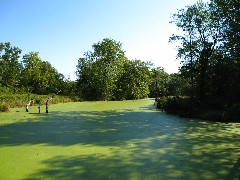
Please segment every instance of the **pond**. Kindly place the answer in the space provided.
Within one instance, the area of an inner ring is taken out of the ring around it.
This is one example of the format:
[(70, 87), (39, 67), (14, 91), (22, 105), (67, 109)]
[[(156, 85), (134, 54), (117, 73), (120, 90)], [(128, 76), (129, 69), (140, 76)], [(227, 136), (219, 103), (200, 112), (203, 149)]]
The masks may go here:
[(142, 100), (122, 101), (85, 102), (50, 105), (48, 114), (44, 113), (39, 114), (37, 106), (29, 107), (29, 113), (24, 112), (24, 109), (12, 109), (10, 113), (0, 113), (0, 179), (238, 179), (240, 175), (240, 124), (234, 123), (221, 123), (181, 118), (156, 110), (153, 99), (146, 99)]

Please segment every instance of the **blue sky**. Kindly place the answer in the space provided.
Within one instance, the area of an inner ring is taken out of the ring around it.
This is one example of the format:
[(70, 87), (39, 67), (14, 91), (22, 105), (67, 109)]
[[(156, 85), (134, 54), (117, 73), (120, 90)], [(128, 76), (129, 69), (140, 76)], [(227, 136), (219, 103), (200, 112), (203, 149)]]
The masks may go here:
[(169, 73), (177, 72), (180, 62), (175, 60), (177, 52), (174, 44), (168, 44), (168, 40), (171, 35), (177, 33), (177, 28), (173, 25), (169, 23), (171, 15), (187, 5), (191, 5), (197, 2), (197, 0), (0, 0), (0, 15), (1, 19), (0, 24), (0, 42), (9, 42), (14, 46), (16, 46), (23, 50), (22, 55), (26, 54), (32, 51), (37, 52), (42, 60), (50, 62), (58, 71), (66, 76), (70, 75), (71, 79), (74, 81), (77, 62), (80, 57), (83, 57), (83, 53), (91, 49), (92, 45), (106, 38), (111, 38), (122, 43), (122, 47), (126, 52), (126, 56), (130, 59), (139, 59), (145, 61), (152, 61), (155, 66), (161, 66)]

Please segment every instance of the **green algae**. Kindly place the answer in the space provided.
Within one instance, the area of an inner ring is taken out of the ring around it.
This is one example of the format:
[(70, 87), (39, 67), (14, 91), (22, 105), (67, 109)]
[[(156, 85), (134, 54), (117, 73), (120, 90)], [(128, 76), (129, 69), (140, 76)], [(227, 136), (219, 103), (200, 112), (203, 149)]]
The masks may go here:
[(37, 107), (31, 107), (30, 112), (26, 113), (24, 109), (14, 108), (8, 113), (0, 113), (0, 179), (227, 179), (237, 179), (240, 175), (240, 125), (235, 123), (226, 124), (180, 118), (157, 111), (153, 105), (153, 100), (149, 99), (129, 101), (119, 101), (85, 102), (50, 105), (48, 114), (44, 113), (38, 113)]

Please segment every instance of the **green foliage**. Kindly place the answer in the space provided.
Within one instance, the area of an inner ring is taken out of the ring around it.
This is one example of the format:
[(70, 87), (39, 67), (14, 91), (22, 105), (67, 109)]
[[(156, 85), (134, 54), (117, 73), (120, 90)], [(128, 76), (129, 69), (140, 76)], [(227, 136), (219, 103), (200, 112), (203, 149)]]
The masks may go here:
[(115, 97), (117, 97), (117, 99), (140, 99), (148, 97), (149, 91), (150, 77), (150, 73), (148, 65), (148, 63), (145, 63), (139, 60), (129, 61), (129, 60), (125, 62), (123, 67), (123, 71), (120, 77), (117, 82), (117, 89)]
[(167, 112), (167, 113), (176, 114), (182, 117), (192, 117), (200, 119), (215, 121), (222, 122), (240, 122), (240, 104), (235, 104), (231, 105), (231, 104), (223, 106), (219, 106), (219, 100), (215, 100), (215, 101), (210, 99), (207, 101), (205, 101), (205, 106), (199, 106), (199, 102), (188, 97), (173, 96), (170, 96), (166, 97), (156, 98), (156, 105), (158, 109), (161, 109)]
[(167, 95), (170, 96), (190, 96), (191, 94), (191, 82), (187, 79), (182, 76), (183, 75), (179, 73), (169, 74), (169, 80), (166, 86), (167, 90)]
[(124, 52), (121, 48), (121, 43), (111, 39), (106, 38), (101, 42), (92, 45), (93, 51), (89, 51), (84, 54), (85, 58), (80, 58), (78, 62), (76, 74), (77, 74), (78, 78), (77, 82), (80, 93), (85, 99), (92, 100), (108, 100), (113, 99), (113, 93), (116, 88), (115, 83), (119, 77), (121, 70), (122, 63), (126, 58)]
[(43, 94), (52, 93), (56, 91), (56, 89), (57, 89), (61, 88), (59, 87), (61, 83), (64, 83), (64, 77), (63, 75), (58, 73), (56, 69), (52, 67), (50, 63), (45, 61), (42, 61), (38, 55), (38, 53), (32, 52), (30, 52), (30, 53), (23, 56), (23, 66), (24, 68), (22, 74), (22, 83), (24, 87), (28, 89), (29, 92), (39, 94)]
[(169, 93), (167, 87), (170, 79), (169, 78), (169, 74), (165, 72), (163, 68), (159, 67), (157, 68), (153, 68), (151, 71), (151, 82), (149, 86), (150, 90), (150, 97), (158, 97), (167, 95)]
[[(222, 121), (238, 121), (238, 109), (234, 106), (229, 106), (228, 104), (240, 104), (240, 62), (239, 58), (240, 52), (240, 36), (239, 32), (240, 26), (239, 22), (240, 12), (239, 0), (226, 1), (228, 0), (212, 0), (208, 3), (204, 3), (201, 1), (193, 5), (180, 10), (172, 16), (172, 23), (175, 23), (178, 28), (182, 30), (181, 35), (174, 35), (170, 37), (170, 41), (180, 41), (181, 43), (178, 50), (178, 56), (182, 61), (182, 66), (180, 69), (181, 82), (184, 82), (184, 88), (178, 88), (183, 86), (175, 76), (173, 80), (170, 84), (170, 89), (173, 89), (171, 95), (187, 96), (191, 99), (189, 103), (194, 107), (190, 114), (198, 118)], [(179, 114), (179, 110), (185, 114), (190, 107), (185, 103), (186, 99), (179, 98), (181, 99), (170, 99), (168, 106), (170, 110)], [(225, 109), (224, 105), (229, 108)]]
[[(0, 95), (1, 109), (1, 111), (9, 110), (9, 108), (20, 107), (25, 107), (27, 103), (28, 103), (30, 99), (33, 99), (33, 104), (31, 105), (44, 105), (46, 101), (49, 97), (52, 97), (52, 94), (48, 95), (27, 94), (6, 94), (4, 95)], [(77, 98), (73, 98), (65, 96), (57, 96), (59, 95), (55, 96), (54, 97), (51, 101), (52, 104), (63, 103), (73, 102), (79, 100)]]
[(227, 107), (225, 113), (224, 111), (223, 117), (225, 121), (240, 122), (240, 103), (236, 104), (234, 104), (229, 107)]
[(221, 27), (220, 27), (222, 34), (221, 33), (223, 43), (224, 43), (222, 47), (227, 54), (231, 57), (232, 60), (240, 61), (240, 36), (239, 32), (240, 26), (239, 20), (240, 21), (239, 16), (240, 18), (240, 5), (239, 0), (230, 0), (232, 1), (226, 0), (211, 0), (211, 1), (210, 5), (212, 9), (212, 13), (214, 14), (214, 18), (220, 23)]
[(166, 109), (166, 105), (167, 103), (168, 97), (164, 96), (156, 98), (155, 97), (155, 101), (156, 107), (157, 109), (161, 109), (162, 111)]
[(21, 51), (18, 47), (12, 47), (10, 43), (8, 42), (6, 43), (0, 43), (0, 86), (2, 86), (8, 88), (13, 88), (11, 89), (15, 90), (15, 88), (19, 86), (20, 76), (21, 70), (21, 66), (19, 62)]
[(194, 109), (192, 99), (188, 97), (170, 96), (166, 100), (164, 110), (168, 113), (178, 114), (179, 115), (183, 117), (192, 117), (193, 114), (196, 109)]
[[(150, 62), (143, 62), (140, 60), (128, 60), (122, 47), (121, 43), (109, 38), (106, 38), (101, 42), (96, 43), (92, 45), (93, 51), (84, 52), (84, 58), (79, 58), (76, 73), (78, 77), (77, 83), (66, 78), (61, 74), (48, 62), (42, 60), (37, 52), (31, 52), (24, 55), (20, 63), (19, 59), (21, 51), (18, 47), (12, 47), (10, 43), (0, 43), (0, 93), (12, 95), (8, 102), (12, 106), (24, 106), (26, 97), (20, 99), (17, 94), (42, 94), (59, 93), (59, 95), (63, 95), (70, 96), (76, 100), (110, 100), (139, 99), (148, 97), (149, 93), (153, 96), (161, 91), (163, 94), (167, 93), (166, 84), (168, 80), (168, 75), (162, 68), (156, 69), (158, 76), (153, 77), (153, 71), (150, 70), (151, 64)], [(152, 85), (158, 83), (157, 87)], [(38, 104), (42, 103), (40, 99)]]
[(189, 6), (184, 9), (179, 10), (177, 14), (174, 14), (172, 23), (175, 23), (183, 32), (182, 36), (173, 35), (170, 39), (170, 41), (180, 40), (182, 45), (179, 48), (178, 53), (178, 57), (183, 60), (183, 65), (182, 69), (183, 75), (187, 75), (186, 78), (190, 78), (191, 82), (192, 96), (198, 96), (201, 100), (205, 98), (207, 85), (207, 74), (209, 62), (213, 52), (216, 48), (216, 44), (220, 42), (220, 36), (221, 32), (220, 30), (221, 22), (218, 21), (218, 19), (214, 18), (211, 7), (207, 3), (199, 2), (191, 6)]
[(5, 104), (0, 104), (0, 112), (9, 112), (9, 106)]
[(0, 102), (1, 102), (9, 106), (10, 107), (22, 107), (26, 105), (30, 99), (30, 96), (27, 94), (3, 94), (1, 95), (0, 96)]
[(150, 82), (149, 80), (150, 74), (148, 64), (138, 60), (131, 61), (126, 58), (124, 52), (121, 47), (121, 43), (115, 41), (111, 39), (103, 39), (103, 41), (93, 45), (93, 52), (89, 51), (85, 53), (85, 57), (78, 60), (77, 71), (76, 73), (78, 77), (77, 82), (79, 93), (84, 99), (89, 100), (105, 100), (136, 99), (140, 99), (148, 96), (149, 91), (148, 87)]
[(18, 47), (14, 47), (8, 42), (6, 43), (0, 43), (0, 94), (10, 94), (29, 93), (44, 94), (55, 93), (61, 90), (60, 94), (70, 96), (76, 96), (76, 83), (65, 78), (63, 74), (59, 73), (50, 63), (46, 61), (42, 61), (37, 52), (30, 52), (29, 54), (25, 54), (21, 62), (19, 60), (21, 51)]
[(198, 112), (198, 114), (195, 113), (194, 116), (200, 119), (204, 119), (213, 121), (222, 122), (240, 122), (240, 106), (239, 104), (235, 104), (228, 107), (227, 105), (225, 109), (214, 109), (216, 108), (203, 109)]

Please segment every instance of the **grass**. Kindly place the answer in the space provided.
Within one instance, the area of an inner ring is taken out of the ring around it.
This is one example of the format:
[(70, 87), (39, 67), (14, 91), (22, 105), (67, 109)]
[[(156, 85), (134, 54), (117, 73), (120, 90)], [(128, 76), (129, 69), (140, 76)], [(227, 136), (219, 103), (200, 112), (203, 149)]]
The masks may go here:
[[(10, 108), (21, 107), (25, 107), (28, 102), (29, 104), (29, 100), (32, 99), (33, 99), (34, 102), (33, 105), (40, 105), (38, 104), (44, 105), (46, 101), (49, 97), (52, 97), (52, 95), (45, 95), (27, 94), (1, 94), (0, 97), (0, 113), (9, 111)], [(54, 104), (65, 102), (70, 102), (77, 101), (76, 96), (74, 99), (72, 96), (72, 98), (64, 96), (61, 96), (57, 95), (52, 99), (51, 103)]]
[(9, 113), (0, 113), (0, 179), (113, 179), (226, 179), (237, 179), (240, 175), (240, 124), (211, 122), (180, 118), (157, 111), (153, 105), (154, 100), (147, 99), (143, 100), (107, 102), (86, 102), (49, 105), (49, 114), (43, 113), (39, 114), (37, 107), (30, 107), (28, 114), (24, 108), (11, 108)]

